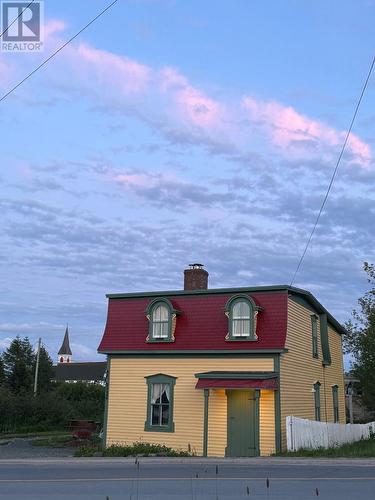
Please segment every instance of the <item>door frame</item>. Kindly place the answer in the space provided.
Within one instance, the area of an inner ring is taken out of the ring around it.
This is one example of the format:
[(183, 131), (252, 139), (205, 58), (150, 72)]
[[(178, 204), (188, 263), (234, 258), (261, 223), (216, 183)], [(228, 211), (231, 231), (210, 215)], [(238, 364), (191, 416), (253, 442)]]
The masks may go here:
[[(254, 440), (255, 456), (260, 456), (260, 449), (259, 445), (260, 439), (260, 414), (259, 407), (260, 389), (254, 389), (254, 402), (255, 400), (254, 407)], [(227, 399), (227, 444), (225, 448), (225, 457), (229, 456), (228, 453), (228, 447), (229, 449), (228, 442), (229, 438), (228, 431), (228, 420), (229, 416), (228, 411), (228, 392), (239, 390), (251, 393), (252, 389), (228, 389), (225, 391)]]

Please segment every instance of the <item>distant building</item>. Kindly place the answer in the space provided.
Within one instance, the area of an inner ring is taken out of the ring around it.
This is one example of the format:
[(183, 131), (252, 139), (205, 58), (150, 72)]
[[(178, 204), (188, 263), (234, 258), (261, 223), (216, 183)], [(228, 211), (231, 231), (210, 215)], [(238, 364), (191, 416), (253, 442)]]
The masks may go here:
[(72, 352), (70, 346), (69, 340), (68, 325), (66, 328), (64, 337), (63, 342), (58, 352), (58, 363), (70, 363), (72, 360)]
[(70, 347), (68, 326), (67, 326), (62, 344), (58, 352), (58, 361), (56, 365), (54, 365), (54, 376), (53, 380), (57, 382), (70, 382), (74, 383), (79, 382), (100, 384), (104, 385), (105, 375), (107, 366), (107, 362), (72, 362), (72, 351)]

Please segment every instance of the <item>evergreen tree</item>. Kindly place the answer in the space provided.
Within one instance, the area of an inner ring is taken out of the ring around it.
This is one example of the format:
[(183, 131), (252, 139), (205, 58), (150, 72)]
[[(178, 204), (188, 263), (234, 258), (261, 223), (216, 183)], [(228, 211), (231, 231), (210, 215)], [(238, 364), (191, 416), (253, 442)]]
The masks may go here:
[(17, 393), (24, 391), (31, 391), (33, 383), (33, 370), (35, 359), (35, 355), (29, 340), (26, 336), (23, 340), (18, 335), (12, 342), (8, 349), (3, 354), (3, 360), (6, 383), (12, 391), (12, 392)]
[(363, 401), (369, 410), (375, 412), (375, 265), (365, 262), (363, 268), (367, 274), (371, 289), (362, 297), (358, 300), (359, 310), (353, 311), (351, 320), (345, 325), (348, 333), (344, 342), (344, 346), (347, 353), (351, 353), (354, 359), (352, 372), (360, 381), (363, 394)]
[[(50, 389), (51, 389), (51, 380), (54, 376), (53, 363), (46, 349), (42, 346), (40, 349), (39, 365), (38, 374), (38, 394), (42, 394)], [(33, 373), (35, 374), (36, 359), (35, 357), (35, 361), (33, 369)]]
[(0, 354), (0, 386), (2, 386), (4, 384), (5, 380), (4, 366), (2, 357)]

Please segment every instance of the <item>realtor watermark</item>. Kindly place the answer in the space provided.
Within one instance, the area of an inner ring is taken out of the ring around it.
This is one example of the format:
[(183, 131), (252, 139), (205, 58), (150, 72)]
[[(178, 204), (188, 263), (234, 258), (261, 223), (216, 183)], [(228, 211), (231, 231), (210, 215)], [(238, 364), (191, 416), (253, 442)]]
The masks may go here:
[(44, 5), (43, 1), (35, 1), (31, 3), (30, 1), (1, 1), (1, 32), (3, 34), (0, 40), (0, 47), (2, 52), (42, 52), (44, 43)]

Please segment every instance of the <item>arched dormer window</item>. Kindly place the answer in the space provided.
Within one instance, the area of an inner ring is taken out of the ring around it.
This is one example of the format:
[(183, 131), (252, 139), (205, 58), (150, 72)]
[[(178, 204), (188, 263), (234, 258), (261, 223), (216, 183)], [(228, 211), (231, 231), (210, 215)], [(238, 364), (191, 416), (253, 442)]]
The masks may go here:
[(225, 307), (225, 313), (228, 317), (228, 332), (226, 340), (257, 340), (256, 329), (256, 315), (261, 308), (257, 306), (252, 298), (246, 295), (241, 294), (230, 297)]
[(175, 321), (177, 312), (172, 305), (167, 299), (156, 299), (150, 303), (146, 311), (146, 316), (149, 321), (149, 332), (146, 340), (149, 342), (171, 342), (175, 340), (174, 335)]

